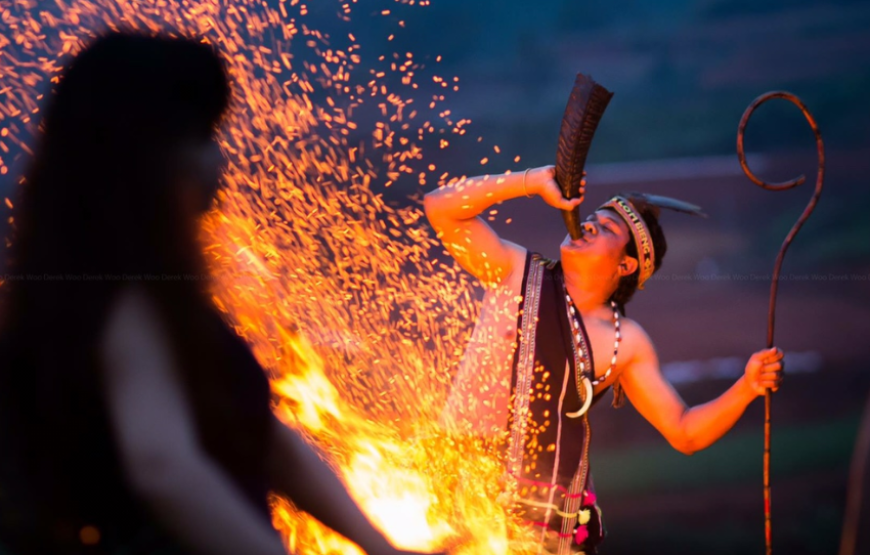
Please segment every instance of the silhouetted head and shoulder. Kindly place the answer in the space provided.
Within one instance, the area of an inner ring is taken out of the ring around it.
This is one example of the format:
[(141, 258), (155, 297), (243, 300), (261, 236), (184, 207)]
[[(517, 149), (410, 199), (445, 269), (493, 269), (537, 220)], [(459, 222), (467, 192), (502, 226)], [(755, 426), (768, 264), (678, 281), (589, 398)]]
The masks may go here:
[[(205, 366), (219, 367), (221, 361), (208, 359), (217, 324), (206, 293), (207, 274), (198, 238), (198, 219), (212, 204), (223, 163), (214, 135), (230, 100), (230, 85), (224, 64), (213, 48), (200, 39), (113, 32), (95, 39), (69, 61), (48, 95), (30, 161), (17, 192), (6, 267), (9, 279), (0, 289), (0, 391), (3, 421), (0, 438), (17, 457), (4, 457), (3, 483), (17, 483), (24, 491), (14, 512), (0, 502), (0, 529), (27, 529), (42, 517), (53, 518), (88, 505), (104, 508), (119, 500), (97, 484), (113, 484), (117, 468), (107, 463), (114, 457), (106, 415), (100, 348), (108, 317), (120, 297), (133, 288), (148, 298), (165, 327), (182, 364), (200, 358)], [(185, 368), (189, 382), (197, 378)], [(175, 279), (186, 274), (194, 279)]]

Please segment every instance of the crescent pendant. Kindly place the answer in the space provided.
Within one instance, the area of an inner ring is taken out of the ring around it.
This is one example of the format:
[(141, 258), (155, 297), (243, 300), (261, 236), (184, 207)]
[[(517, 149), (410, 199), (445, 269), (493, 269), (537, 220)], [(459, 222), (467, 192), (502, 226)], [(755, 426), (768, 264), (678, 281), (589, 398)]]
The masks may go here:
[(565, 413), (567, 417), (574, 419), (580, 417), (588, 411), (591, 405), (593, 396), (593, 390), (591, 382), (588, 377), (584, 375), (581, 380), (584, 385), (585, 391), (586, 392), (584, 404), (578, 411)]

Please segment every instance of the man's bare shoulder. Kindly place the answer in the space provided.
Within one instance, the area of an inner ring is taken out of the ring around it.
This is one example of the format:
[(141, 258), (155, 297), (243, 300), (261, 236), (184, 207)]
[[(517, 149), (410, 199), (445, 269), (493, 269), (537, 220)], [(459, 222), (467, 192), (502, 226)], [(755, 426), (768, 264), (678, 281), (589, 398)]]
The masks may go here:
[(521, 281), (525, 268), (526, 258), (528, 253), (527, 249), (521, 245), (505, 240), (503, 242), (511, 260), (511, 270), (509, 278), (514, 278), (519, 275)]
[(627, 317), (620, 318), (620, 330), (624, 346), (628, 348), (633, 355), (643, 355), (651, 352), (655, 352), (654, 345), (651, 339), (639, 322)]
[(487, 290), (510, 290), (511, 292), (520, 289), (525, 269), (526, 259), (528, 251), (525, 247), (509, 241), (503, 241), (504, 246), (510, 261), (510, 268), (509, 272), (501, 281), (488, 283), (482, 282), (481, 285)]
[(629, 318), (621, 318), (621, 324), (622, 342), (620, 352), (623, 362), (620, 369), (621, 382), (626, 388), (627, 395), (631, 398), (633, 387), (646, 382), (650, 376), (650, 371), (655, 371), (659, 368), (658, 357), (653, 342), (647, 333), (638, 322)]

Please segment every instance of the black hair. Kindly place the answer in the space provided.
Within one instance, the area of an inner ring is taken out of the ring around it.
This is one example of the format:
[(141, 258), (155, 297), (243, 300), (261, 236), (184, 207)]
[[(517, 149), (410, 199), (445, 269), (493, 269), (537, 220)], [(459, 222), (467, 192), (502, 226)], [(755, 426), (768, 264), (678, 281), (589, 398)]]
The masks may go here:
[(19, 274), (125, 274), (175, 272), (194, 269), (195, 255), (190, 248), (176, 248), (184, 235), (175, 210), (177, 149), (183, 141), (209, 139), (229, 101), (229, 85), (222, 63), (211, 48), (197, 40), (115, 33), (97, 39), (69, 64), (49, 100), (35, 153), (20, 190), (20, 208), (14, 216), (15, 228), (9, 270)]

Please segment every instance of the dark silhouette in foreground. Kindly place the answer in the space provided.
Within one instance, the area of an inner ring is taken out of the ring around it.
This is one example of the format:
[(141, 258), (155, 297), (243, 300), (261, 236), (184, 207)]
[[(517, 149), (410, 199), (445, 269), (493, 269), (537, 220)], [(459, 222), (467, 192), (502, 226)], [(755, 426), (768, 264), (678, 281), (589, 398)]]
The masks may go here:
[(335, 475), (299, 435), (282, 425), (271, 413), (269, 381), (246, 345), (223, 321), (207, 293), (207, 273), (197, 238), (198, 219), (211, 204), (219, 181), (221, 154), (213, 136), (230, 98), (230, 85), (220, 58), (203, 41), (113, 33), (95, 41), (68, 64), (48, 102), (38, 146), (18, 193), (0, 315), (0, 545), (14, 554), (138, 553), (285, 554), (271, 521), (267, 493), (277, 491), (372, 554), (398, 553), (359, 511)]

